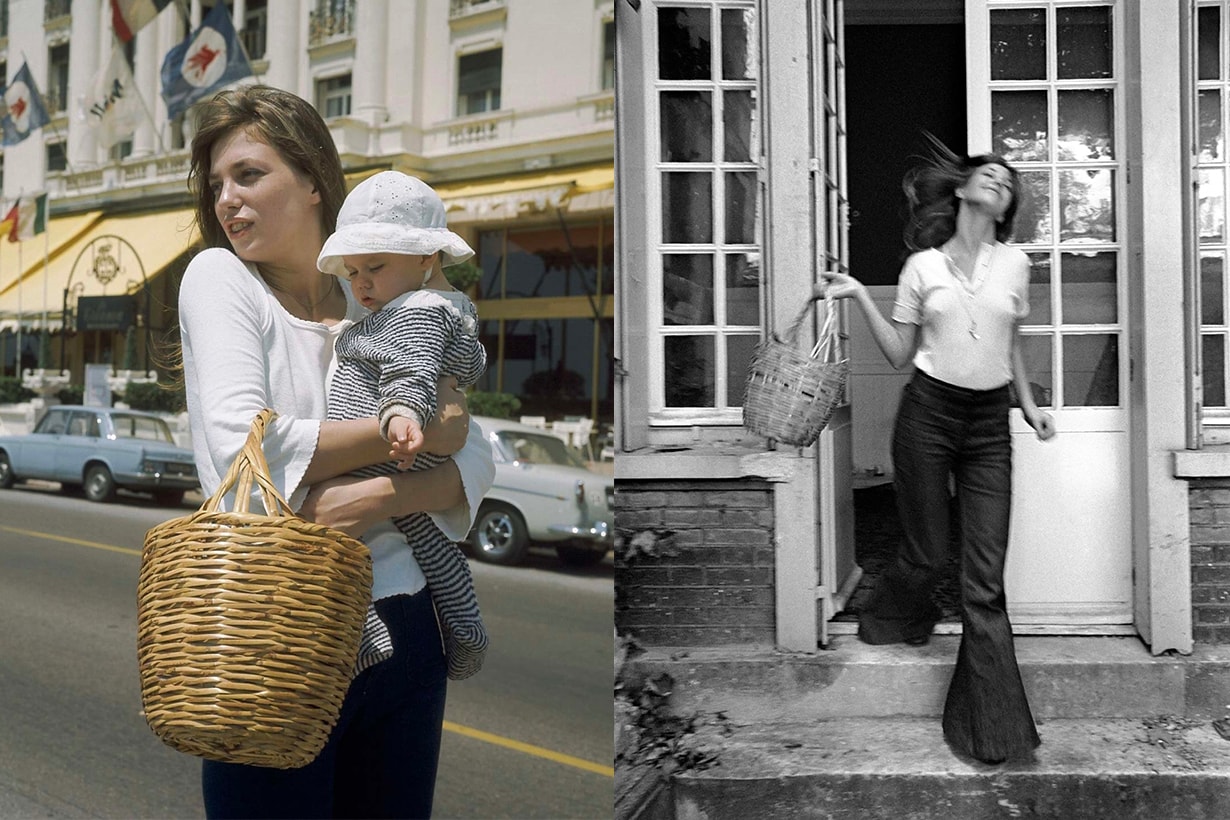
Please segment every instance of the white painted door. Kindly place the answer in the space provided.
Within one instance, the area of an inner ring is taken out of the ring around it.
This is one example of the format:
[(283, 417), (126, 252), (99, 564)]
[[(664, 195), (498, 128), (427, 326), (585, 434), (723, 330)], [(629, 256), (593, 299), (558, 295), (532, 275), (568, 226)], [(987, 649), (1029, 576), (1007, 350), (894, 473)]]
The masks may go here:
[[(816, 270), (849, 268), (844, 34), (841, 0), (811, 0), (812, 84), (812, 199), (815, 204)], [(827, 643), (828, 620), (843, 608), (861, 573), (855, 562), (853, 490), (853, 428), (848, 389), (840, 407), (835, 411), (818, 443), (817, 515), (820, 527), (819, 604), (817, 613), (821, 643)], [(849, 357), (849, 345), (844, 307), (840, 310), (841, 356)]]
[(1038, 442), (1018, 409), (1012, 412), (1014, 479), (1012, 530), (1006, 573), (1008, 608), (1016, 626), (1056, 625), (1067, 629), (1132, 623), (1132, 575), (1130, 509), (1128, 326), (1127, 279), (1134, 273), (1124, 240), (1127, 171), (1125, 159), (1121, 2), (966, 0), (966, 23), (969, 153), (1000, 153), (1019, 170), (1026, 190), (1015, 218), (1014, 243), (1033, 259), (1029, 316), (1023, 325), (1025, 358), (1039, 403), (1052, 411), (1060, 434), (1050, 442)]

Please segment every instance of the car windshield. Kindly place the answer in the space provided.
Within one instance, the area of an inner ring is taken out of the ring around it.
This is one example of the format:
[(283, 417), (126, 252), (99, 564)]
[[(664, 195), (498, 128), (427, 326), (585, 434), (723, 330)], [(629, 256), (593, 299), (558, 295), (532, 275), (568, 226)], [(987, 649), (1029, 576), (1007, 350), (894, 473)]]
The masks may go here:
[(113, 414), (112, 419), (116, 437), (147, 440), (174, 444), (174, 439), (167, 424), (162, 419), (124, 414)]
[(585, 467), (579, 458), (573, 454), (562, 440), (550, 435), (527, 433), (519, 431), (505, 430), (496, 433), (496, 437), (502, 450), (511, 458), (524, 463), (565, 465), (575, 467)]

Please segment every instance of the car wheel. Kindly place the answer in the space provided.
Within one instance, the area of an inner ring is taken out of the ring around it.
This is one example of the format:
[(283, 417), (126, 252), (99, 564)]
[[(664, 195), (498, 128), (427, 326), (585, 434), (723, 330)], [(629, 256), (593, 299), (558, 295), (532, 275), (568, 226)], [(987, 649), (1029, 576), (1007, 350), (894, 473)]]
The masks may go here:
[(95, 464), (88, 467), (85, 474), (84, 489), (86, 497), (92, 502), (109, 502), (114, 500), (116, 496), (116, 488), (114, 480), (108, 468), (100, 464)]
[(155, 500), (159, 505), (171, 507), (178, 506), (182, 503), (185, 493), (183, 490), (161, 490), (154, 493)]
[(573, 567), (587, 567), (596, 565), (602, 561), (606, 554), (606, 550), (591, 549), (568, 545), (557, 545), (555, 549), (557, 556), (563, 564)]
[(7, 454), (0, 452), (0, 489), (8, 489), (12, 487), (15, 482), (15, 477)]
[(523, 560), (528, 550), (529, 540), (525, 524), (520, 514), (514, 509), (506, 505), (497, 503), (489, 503), (482, 506), (476, 521), (474, 540), (477, 548), (475, 557), (484, 562), (505, 565), (515, 565)]

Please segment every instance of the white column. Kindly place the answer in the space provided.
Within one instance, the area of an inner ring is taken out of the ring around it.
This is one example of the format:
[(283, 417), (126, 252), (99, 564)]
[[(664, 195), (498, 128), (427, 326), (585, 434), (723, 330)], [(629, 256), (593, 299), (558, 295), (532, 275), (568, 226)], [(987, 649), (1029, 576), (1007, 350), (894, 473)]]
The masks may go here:
[[(811, 157), (808, 75), (803, 69), (810, 57), (809, 26), (803, 3), (765, 3), (763, 21), (768, 47), (760, 64), (774, 81), (768, 86), (764, 102), (767, 131), (767, 179), (765, 252), (762, 260), (766, 270), (774, 271), (769, 283), (770, 328), (776, 331), (789, 326), (798, 308), (798, 294), (811, 288), (816, 250), (812, 227), (816, 209), (808, 170)], [(762, 460), (783, 470), (782, 478), (774, 479), (775, 579), (777, 646), (792, 651), (815, 652), (820, 635), (818, 613), (820, 535), (815, 448), (805, 448), (796, 459), (787, 452), (764, 454)], [(773, 248), (784, 260), (777, 264)]]
[(388, 46), (388, 0), (365, 0), (356, 4), (355, 39), (357, 45), (352, 73), (353, 116), (375, 127), (381, 126), (387, 118), (386, 95), (386, 66)]
[(1139, 76), (1139, 120), (1129, 107), (1128, 155), (1140, 156), (1139, 211), (1129, 210), (1129, 233), (1139, 240), (1127, 249), (1143, 269), (1131, 272), (1132, 435), (1133, 453), (1132, 497), (1136, 625), (1155, 655), (1172, 648), (1184, 654), (1192, 651), (1189, 500), (1187, 482), (1174, 478), (1173, 453), (1186, 447), (1184, 348), (1183, 270), (1185, 253), (1195, 239), (1183, 223), (1183, 197), (1191, 195), (1178, 184), (1187, 155), (1181, 127), (1183, 60), (1180, 51), (1180, 4), (1143, 3), (1137, 10), (1136, 26), (1129, 17), (1126, 31), (1135, 40), (1130, 47), (1129, 76)]
[(284, 0), (284, 2), (270, 3), (267, 8), (266, 57), (268, 68), (263, 79), (269, 85), (286, 90), (299, 93), (299, 63), (305, 35), (300, 0)]
[(159, 50), (159, 38), (160, 28), (156, 25), (147, 25), (136, 34), (133, 72), (136, 89), (142, 99), (148, 115), (138, 126), (133, 137), (133, 157), (151, 156), (154, 152), (158, 141), (152, 117), (159, 94), (161, 59), (162, 55)]
[(94, 167), (97, 163), (97, 148), (93, 130), (78, 117), (78, 98), (85, 94), (100, 63), (98, 31), (101, 25), (101, 10), (104, 0), (73, 0), (71, 10), (69, 77), (69, 99), (66, 107), (69, 113), (67, 141), (67, 156), (70, 167), (76, 171)]

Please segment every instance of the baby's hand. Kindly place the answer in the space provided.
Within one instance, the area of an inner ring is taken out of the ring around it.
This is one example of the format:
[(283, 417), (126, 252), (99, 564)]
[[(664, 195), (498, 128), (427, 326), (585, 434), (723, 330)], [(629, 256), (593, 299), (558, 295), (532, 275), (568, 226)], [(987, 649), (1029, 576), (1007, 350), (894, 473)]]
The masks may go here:
[(388, 438), (391, 445), (390, 458), (397, 462), (398, 469), (409, 470), (414, 463), (417, 452), (423, 448), (424, 438), (420, 425), (413, 419), (403, 416), (395, 416), (389, 421), (388, 430)]

